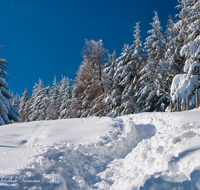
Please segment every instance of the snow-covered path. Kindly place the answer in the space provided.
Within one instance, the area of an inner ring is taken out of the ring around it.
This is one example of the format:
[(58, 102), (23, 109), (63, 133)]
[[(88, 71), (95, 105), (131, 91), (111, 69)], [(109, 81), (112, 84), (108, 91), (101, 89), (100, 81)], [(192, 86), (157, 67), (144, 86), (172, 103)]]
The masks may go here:
[(121, 159), (115, 160), (109, 164), (106, 170), (99, 174), (102, 179), (112, 181), (112, 185), (104, 183), (103, 189), (125, 189), (138, 189), (142, 190), (147, 189), (189, 189), (200, 189), (200, 115), (200, 111), (189, 111), (191, 112), (171, 113), (147, 113), (138, 115), (137, 117), (131, 116), (136, 126), (143, 124), (145, 120), (156, 128), (156, 134), (150, 138), (142, 140), (137, 147), (133, 149), (131, 153), (127, 155), (125, 159)]
[[(58, 189), (62, 190), (69, 189), (75, 190), (82, 189), (144, 190), (151, 189), (200, 189), (200, 109), (187, 112), (167, 113), (146, 113), (124, 116), (116, 118), (95, 118), (34, 122), (26, 124), (13, 124), (8, 126), (1, 127), (2, 135), (4, 140), (0, 140), (0, 149), (5, 149), (0, 158), (0, 175), (5, 175), (0, 180), (0, 189)], [(9, 166), (9, 158), (12, 161), (11, 155), (16, 155), (15, 165)], [(5, 170), (8, 165), (10, 169)], [(13, 131), (15, 126), (17, 131)], [(6, 127), (9, 127), (6, 133)], [(21, 169), (17, 171), (17, 167)]]

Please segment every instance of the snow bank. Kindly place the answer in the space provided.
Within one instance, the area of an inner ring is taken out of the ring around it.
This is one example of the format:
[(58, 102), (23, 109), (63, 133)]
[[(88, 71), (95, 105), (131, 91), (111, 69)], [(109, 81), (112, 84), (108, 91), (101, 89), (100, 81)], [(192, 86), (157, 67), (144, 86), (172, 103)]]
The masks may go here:
[(8, 125), (0, 126), (0, 149), (1, 153), (0, 160), (0, 177), (5, 175), (18, 173), (18, 169), (22, 168), (29, 163), (28, 157), (38, 155), (41, 148), (42, 147), (50, 145), (55, 142), (59, 144), (66, 142), (76, 144), (85, 144), (96, 143), (100, 140), (98, 137), (105, 134), (107, 130), (111, 130), (114, 123), (111, 118), (106, 118), (102, 119), (98, 118), (92, 118), (88, 119), (87, 118), (83, 119), (69, 119), (65, 120), (45, 121), (41, 121), (25, 123), (20, 123)]
[[(150, 121), (156, 128), (156, 134), (149, 139), (145, 139), (139, 143), (137, 147), (133, 149), (131, 153), (127, 155), (125, 159), (118, 159), (113, 161), (108, 165), (107, 169), (98, 175), (102, 178), (102, 182), (98, 184), (99, 189), (130, 190), (142, 190), (157, 189), (155, 190), (183, 189), (187, 190), (194, 189), (200, 189), (200, 144), (199, 146), (200, 138), (200, 124), (199, 119), (200, 110), (196, 112), (185, 112), (173, 114), (169, 113), (158, 114), (140, 115), (133, 120), (136, 124), (140, 124), (142, 120), (152, 119)], [(193, 117), (194, 122), (190, 121)]]
[[(188, 75), (186, 74), (177, 74), (173, 79), (171, 87), (171, 91), (170, 95), (174, 104), (175, 108), (177, 108), (177, 98), (179, 97), (180, 102), (181, 106), (181, 109), (184, 109), (186, 104), (186, 98), (187, 94), (189, 95), (190, 99), (190, 109), (192, 109), (196, 106), (196, 102), (194, 90), (198, 88), (199, 86), (199, 84), (198, 75), (192, 75), (188, 80)], [(199, 91), (200, 93), (200, 90)]]
[(111, 130), (114, 123), (111, 118), (103, 118), (91, 117), (93, 118), (73, 119), (67, 119), (48, 121), (39, 121), (24, 123), (18, 123), (4, 126), (0, 126), (0, 132), (1, 137), (0, 141), (1, 145), (11, 146), (24, 147), (35, 145), (35, 146), (40, 145), (51, 144), (55, 142), (58, 143), (62, 143), (66, 141), (70, 143), (77, 144), (86, 144), (99, 142), (97, 136), (105, 134), (106, 130)]
[[(26, 157), (27, 161), (23, 167), (16, 173), (4, 174), (4, 176), (0, 181), (0, 189), (49, 189), (66, 190), (92, 189), (135, 190), (160, 189), (165, 190), (174, 189), (200, 189), (200, 123), (199, 119), (200, 109), (187, 112), (167, 113), (145, 113), (119, 117), (115, 118), (94, 118), (67, 120), (61, 120), (41, 123), (37, 122), (25, 124), (14, 124), (14, 126), (22, 129), (21, 133), (11, 132), (7, 133), (11, 140), (15, 134), (16, 140), (11, 141), (9, 145), (16, 146), (6, 150), (15, 149), (17, 154), (21, 153), (22, 149), (36, 150), (34, 154), (30, 152), (30, 158)], [(29, 140), (32, 132), (33, 136), (39, 134), (39, 139), (36, 144)], [(33, 129), (37, 131), (40, 127), (48, 133), (47, 137), (39, 133), (34, 133)], [(51, 144), (48, 138), (54, 136), (55, 143)], [(18, 145), (22, 138), (25, 139), (24, 144)], [(54, 129), (52, 123), (58, 126), (59, 131)], [(99, 127), (99, 131), (92, 133), (95, 127)], [(68, 134), (64, 137), (63, 130), (68, 130)], [(77, 130), (77, 135), (71, 136), (76, 128)], [(27, 128), (25, 133), (25, 125), (30, 126), (30, 132)], [(94, 134), (93, 140), (87, 136)], [(79, 138), (82, 132), (82, 144)], [(98, 133), (101, 133), (98, 140), (96, 138)], [(9, 142), (4, 139), (4, 146)], [(82, 129), (83, 124), (87, 133)], [(107, 128), (108, 132), (104, 132), (105, 128)], [(29, 148), (25, 147), (27, 142)], [(12, 130), (12, 125), (8, 125)], [(61, 136), (61, 141), (59, 138), (59, 133)], [(48, 126), (53, 129), (47, 129)]]
[[(30, 164), (20, 172), (20, 175), (13, 176), (15, 178), (19, 178), (19, 176), (25, 176), (25, 180), (26, 179), (30, 181), (39, 180), (39, 184), (34, 185), (35, 187), (43, 189), (51, 189), (56, 188), (64, 190), (65, 189), (69, 189), (96, 188), (95, 184), (101, 181), (101, 179), (97, 174), (102, 171), (104, 171), (108, 163), (113, 160), (126, 157), (127, 154), (133, 150), (142, 139), (146, 138), (150, 138), (155, 133), (155, 129), (150, 126), (147, 129), (146, 127), (138, 129), (133, 125), (132, 118), (124, 117), (120, 117), (122, 118), (113, 119), (115, 123), (114, 128), (105, 135), (101, 137), (102, 140), (97, 143), (90, 144), (86, 145), (76, 145), (69, 143), (58, 144), (54, 143), (53, 145), (49, 146), (41, 146), (39, 150), (40, 154), (32, 157)], [(19, 189), (22, 189), (28, 186), (33, 188), (33, 183), (22, 183), (18, 182)]]

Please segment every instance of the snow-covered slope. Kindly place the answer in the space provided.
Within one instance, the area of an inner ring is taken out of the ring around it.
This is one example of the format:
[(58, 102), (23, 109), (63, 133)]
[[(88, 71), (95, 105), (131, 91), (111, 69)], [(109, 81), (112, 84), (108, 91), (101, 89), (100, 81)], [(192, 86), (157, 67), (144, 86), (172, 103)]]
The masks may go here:
[(186, 189), (184, 190), (200, 189), (200, 109), (187, 112), (165, 113), (146, 113), (124, 116), (116, 118), (98, 118), (72, 119), (52, 121), (47, 121), (18, 124), (13, 124), (5, 126), (0, 126), (0, 189), (52, 189), (67, 190), (90, 189), (135, 190), (160, 189), (165, 190), (174, 189)]

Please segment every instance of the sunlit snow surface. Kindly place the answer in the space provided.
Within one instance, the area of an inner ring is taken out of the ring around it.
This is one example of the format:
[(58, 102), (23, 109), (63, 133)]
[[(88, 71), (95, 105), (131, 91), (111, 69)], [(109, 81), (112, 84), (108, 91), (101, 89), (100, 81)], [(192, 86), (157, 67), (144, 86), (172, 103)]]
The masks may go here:
[(99, 189), (104, 190), (108, 189), (117, 190), (180, 190), (200, 190), (200, 109), (196, 109), (188, 112), (158, 113), (145, 113), (119, 117), (115, 118), (98, 118), (74, 119), (13, 124), (0, 127), (0, 190), (9, 189), (35, 189), (48, 190), (55, 189), (60, 190)]

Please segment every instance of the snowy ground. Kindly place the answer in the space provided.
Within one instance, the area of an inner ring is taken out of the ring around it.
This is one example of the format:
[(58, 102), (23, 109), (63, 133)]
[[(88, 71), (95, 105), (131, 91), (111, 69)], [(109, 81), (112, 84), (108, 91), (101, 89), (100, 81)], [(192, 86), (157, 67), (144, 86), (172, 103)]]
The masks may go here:
[(154, 190), (200, 190), (200, 109), (196, 109), (188, 112), (158, 113), (147, 113), (137, 114), (115, 118), (96, 118), (74, 119), (13, 124), (4, 126), (0, 126), (0, 190), (9, 189), (36, 189), (49, 190), (53, 189), (62, 190), (80, 190), (99, 189), (104, 190), (108, 189), (117, 190), (145, 190), (149, 189)]

